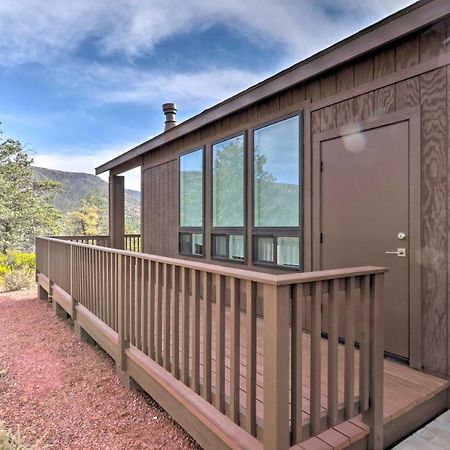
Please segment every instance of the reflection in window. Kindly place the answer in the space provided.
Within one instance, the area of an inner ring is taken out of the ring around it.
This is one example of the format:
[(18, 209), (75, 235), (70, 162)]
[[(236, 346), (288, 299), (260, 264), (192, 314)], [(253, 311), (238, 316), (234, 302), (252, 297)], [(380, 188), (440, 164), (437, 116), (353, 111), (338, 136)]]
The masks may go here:
[(192, 234), (192, 254), (197, 255), (203, 255), (203, 235), (201, 234)]
[(188, 255), (192, 255), (203, 256), (203, 235), (198, 233), (182, 232), (180, 233), (179, 244), (180, 248), (179, 249), (180, 253)]
[(261, 262), (274, 263), (274, 238), (270, 236), (271, 237), (266, 237), (258, 236), (256, 239), (257, 246), (256, 253), (256, 257), (257, 261)]
[(229, 235), (229, 258), (233, 260), (244, 260), (244, 236), (242, 235)]
[(241, 135), (216, 144), (212, 146), (212, 165), (213, 169), (212, 176), (213, 189), (212, 193), (213, 203), (213, 227), (242, 227), (244, 224), (244, 137)]
[(213, 257), (220, 258), (229, 259), (235, 261), (244, 261), (244, 236), (239, 234), (213, 234)]
[(299, 237), (277, 237), (277, 263), (278, 265), (298, 267), (299, 265)]
[(299, 227), (300, 143), (300, 125), (299, 116), (295, 116), (254, 131), (254, 227)]
[(212, 238), (214, 239), (213, 251), (213, 255), (217, 257), (227, 258), (227, 236), (225, 235), (216, 235)]
[(265, 236), (261, 235), (255, 237), (256, 246), (255, 255), (256, 262), (266, 264), (274, 264), (281, 266), (296, 268), (300, 267), (300, 238), (297, 236)]
[(180, 197), (179, 201), (180, 209), (180, 227), (203, 227), (203, 150), (201, 149), (184, 155), (180, 157), (179, 189)]

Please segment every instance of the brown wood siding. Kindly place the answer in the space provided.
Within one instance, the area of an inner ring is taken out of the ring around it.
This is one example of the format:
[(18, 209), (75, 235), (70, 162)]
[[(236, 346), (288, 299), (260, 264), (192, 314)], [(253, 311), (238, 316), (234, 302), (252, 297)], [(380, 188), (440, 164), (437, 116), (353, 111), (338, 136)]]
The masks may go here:
[(143, 251), (147, 253), (172, 257), (177, 256), (177, 226), (178, 222), (177, 215), (177, 161), (176, 160), (148, 169), (143, 172), (144, 183), (143, 220), (144, 225), (143, 229), (145, 238)]
[[(439, 58), (450, 51), (450, 19), (446, 19), (346, 64), (307, 82), (293, 87), (198, 130), (145, 155), (144, 166), (151, 167), (176, 158), (180, 153), (240, 131), (255, 123), (262, 123), (285, 113), (308, 99), (312, 101), (311, 124), (311, 141), (317, 133), (358, 122), (378, 118), (388, 113), (404, 110), (413, 106), (421, 105), (422, 161), (422, 305), (423, 365), (428, 371), (443, 375), (450, 374), (450, 360), (448, 344), (450, 329), (448, 322), (450, 303), (450, 289), (446, 288), (450, 265), (448, 218), (450, 211), (450, 187), (447, 168), (449, 164), (450, 141), (448, 133), (450, 120), (448, 87), (450, 80), (450, 69), (446, 67), (428, 69), (422, 73), (415, 73), (399, 81), (395, 78), (398, 73), (428, 62), (439, 65)], [(147, 237), (146, 241), (155, 241), (154, 246), (164, 246), (163, 241), (176, 241), (176, 224), (170, 228), (165, 228), (163, 233)], [(146, 211), (145, 218), (164, 213), (163, 209), (176, 208), (173, 198), (169, 199), (160, 194), (160, 203), (164, 200), (164, 208), (157, 206), (152, 212)], [(369, 88), (378, 80), (389, 78), (393, 80), (375, 88)], [(147, 226), (143, 228), (147, 234), (151, 227)], [(172, 245), (170, 251), (177, 251)], [(326, 100), (336, 98), (335, 102)], [(320, 103), (323, 107), (314, 107)]]

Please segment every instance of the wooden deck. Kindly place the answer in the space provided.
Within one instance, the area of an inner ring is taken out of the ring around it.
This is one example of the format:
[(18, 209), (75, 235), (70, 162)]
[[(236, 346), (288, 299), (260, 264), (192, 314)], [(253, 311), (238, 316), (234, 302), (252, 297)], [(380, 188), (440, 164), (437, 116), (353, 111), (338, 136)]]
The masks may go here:
[[(430, 409), (427, 404), (438, 398), (435, 407), (438, 413), (446, 395), (446, 391), (450, 384), (449, 381), (412, 369), (405, 363), (387, 357), (384, 362), (384, 405), (383, 412), (385, 429), (388, 429), (401, 418), (422, 406), (426, 409)], [(310, 371), (310, 333), (303, 332), (303, 404), (302, 417), (306, 433), (308, 433), (310, 414), (310, 390), (311, 386)], [(264, 368), (263, 364), (264, 356), (264, 347), (262, 343), (263, 319), (257, 318), (257, 413), (258, 423), (262, 423), (264, 415)], [(240, 404), (245, 406), (246, 390), (246, 346), (245, 313), (241, 313), (240, 370)], [(328, 343), (327, 339), (323, 338), (321, 343), (322, 349), (321, 394), (321, 408), (325, 418), (328, 401), (327, 393), (328, 385), (327, 374), (328, 363), (327, 359)], [(227, 398), (226, 412), (229, 413), (228, 402), (231, 383), (230, 350), (230, 310), (226, 308), (226, 326), (225, 391)], [(340, 344), (338, 349), (339, 383), (338, 395), (341, 414), (344, 406), (344, 394), (345, 380), (344, 376), (345, 358), (345, 346)], [(215, 324), (213, 320), (212, 329), (212, 373), (213, 398), (214, 400), (216, 366), (215, 345)], [(357, 402), (359, 394), (359, 352), (356, 350), (355, 367), (355, 398)], [(388, 442), (394, 442), (401, 436), (394, 431), (387, 435)], [(203, 373), (203, 336), (201, 332), (201, 345), (200, 349), (201, 357), (201, 373)], [(410, 422), (412, 428), (420, 426), (422, 418), (420, 413), (417, 418), (417, 423)], [(423, 421), (430, 420), (424, 417), (428, 414), (424, 412)], [(190, 372), (192, 367), (192, 358), (190, 357)], [(258, 426), (258, 435), (263, 432)], [(215, 314), (215, 306), (213, 305), (213, 318)], [(245, 407), (241, 412), (245, 415)], [(201, 385), (204, 380), (201, 375)]]
[[(115, 359), (119, 377), (127, 386), (138, 384), (205, 448), (240, 448), (252, 450), (327, 448), (386, 448), (448, 408), (448, 381), (414, 370), (399, 362), (383, 358), (382, 335), (382, 289), (384, 269), (376, 267), (347, 268), (312, 273), (271, 275), (200, 263), (116, 250), (97, 246), (48, 238), (37, 238), (37, 278), (40, 298), (52, 298), (56, 314), (73, 316), (77, 337), (93, 339)], [(339, 336), (342, 331), (347, 344), (341, 344)], [(326, 314), (321, 312), (324, 304), (328, 307)], [(344, 308), (340, 307), (340, 299), (345, 299)], [(325, 329), (329, 332), (326, 339), (322, 334)], [(345, 327), (338, 327), (343, 318)]]

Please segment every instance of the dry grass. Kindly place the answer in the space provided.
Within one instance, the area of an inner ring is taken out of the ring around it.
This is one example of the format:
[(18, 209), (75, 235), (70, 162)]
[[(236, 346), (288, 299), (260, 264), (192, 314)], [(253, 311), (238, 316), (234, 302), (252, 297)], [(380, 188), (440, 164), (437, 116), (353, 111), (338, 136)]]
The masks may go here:
[(32, 450), (36, 447), (30, 447), (25, 444), (20, 437), (12, 434), (7, 430), (2, 422), (0, 422), (0, 450)]

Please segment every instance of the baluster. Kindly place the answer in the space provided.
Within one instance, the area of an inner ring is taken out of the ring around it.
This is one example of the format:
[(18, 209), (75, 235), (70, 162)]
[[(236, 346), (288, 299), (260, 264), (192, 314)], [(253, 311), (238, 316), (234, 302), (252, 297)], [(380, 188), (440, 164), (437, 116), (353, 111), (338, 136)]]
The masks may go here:
[(246, 323), (247, 327), (246, 352), (246, 429), (251, 435), (256, 436), (256, 386), (257, 382), (256, 375), (257, 353), (257, 339), (256, 316), (256, 283), (250, 281), (246, 281)]
[(339, 321), (338, 318), (339, 311), (338, 296), (338, 283), (336, 279), (328, 281), (328, 367), (328, 426), (331, 427), (337, 424), (338, 420), (338, 379), (339, 375), (338, 370), (338, 341), (339, 337), (338, 326)]
[(151, 359), (155, 360), (155, 309), (156, 295), (155, 297), (156, 289), (156, 263), (152, 261), (149, 261), (149, 290), (150, 294), (149, 303), (149, 341), (149, 355)]
[(189, 311), (189, 281), (190, 269), (185, 267), (182, 271), (182, 300), (183, 304), (182, 311), (182, 329), (183, 337), (182, 352), (183, 374), (182, 380), (185, 385), (189, 387), (189, 326), (190, 322)]
[(179, 379), (179, 352), (180, 348), (179, 341), (179, 300), (180, 268), (174, 265), (173, 264), (171, 278), (172, 276), (172, 306), (173, 308), (171, 317), (172, 321), (171, 325), (172, 331), (173, 358), (172, 365), (172, 374), (175, 378)]
[(310, 401), (311, 429), (311, 435), (315, 435), (321, 432), (321, 427), (320, 415), (321, 409), (321, 310), (322, 288), (322, 281), (316, 281), (311, 286), (311, 359), (310, 363), (311, 377), (311, 397)]
[(212, 395), (211, 376), (211, 364), (212, 357), (211, 353), (212, 337), (212, 274), (204, 271), (202, 275), (203, 285), (203, 360), (203, 397), (209, 402), (211, 402)]
[(370, 332), (370, 300), (369, 296), (370, 287), (369, 285), (370, 281), (369, 276), (362, 276), (360, 282), (360, 302), (361, 306), (360, 311), (361, 317), (360, 346), (359, 359), (360, 357), (359, 376), (359, 394), (360, 412), (366, 411), (369, 406), (369, 380), (370, 348), (369, 336)]
[(163, 264), (158, 262), (157, 262), (155, 267), (156, 271), (156, 297), (155, 301), (156, 311), (156, 362), (160, 365), (162, 365), (162, 284), (161, 286), (162, 280)]
[(221, 275), (216, 275), (216, 399), (216, 408), (221, 412), (225, 413), (225, 277)]
[(142, 350), (142, 294), (143, 296), (142, 287), (142, 260), (139, 258), (135, 258), (136, 268), (136, 314), (135, 318), (136, 326), (136, 347), (140, 350)]
[(230, 353), (231, 351), (230, 374), (231, 378), (230, 383), (230, 408), (231, 420), (238, 424), (240, 420), (240, 337), (240, 280), (233, 277), (231, 280), (231, 345)]
[(171, 266), (165, 263), (164, 268), (164, 352), (164, 366), (166, 370), (170, 371), (170, 340), (171, 332), (170, 328), (171, 308), (170, 302), (171, 298), (170, 286), (171, 280), (170, 281)]
[(130, 269), (130, 292), (129, 296), (130, 306), (129, 326), (130, 334), (130, 342), (132, 345), (136, 345), (136, 262), (134, 257), (129, 257)]
[(193, 310), (192, 325), (193, 323), (192, 332), (192, 372), (191, 387), (194, 392), (199, 393), (200, 391), (200, 272), (197, 270), (193, 270), (192, 273), (193, 278), (192, 281), (192, 292)]
[(355, 308), (353, 292), (353, 288), (354, 278), (346, 278), (345, 281), (345, 357), (344, 378), (345, 382), (344, 387), (344, 413), (345, 419), (349, 419), (355, 416), (354, 393), (354, 379), (355, 357)]
[(142, 346), (143, 344), (142, 350), (144, 354), (149, 355), (149, 342), (148, 344), (149, 328), (150, 324), (149, 319), (149, 303), (151, 300), (150, 296), (149, 281), (149, 266), (150, 264), (148, 260), (142, 260), (142, 270), (141, 277), (142, 285), (141, 289), (142, 295)]

